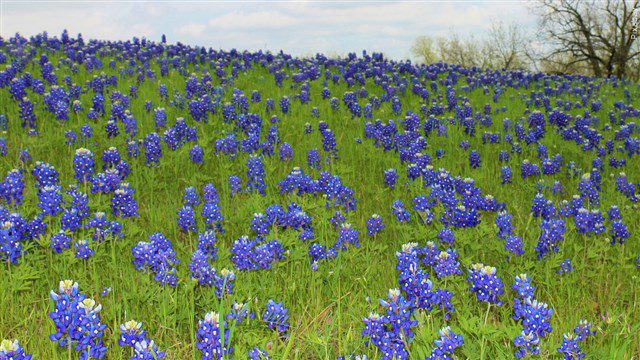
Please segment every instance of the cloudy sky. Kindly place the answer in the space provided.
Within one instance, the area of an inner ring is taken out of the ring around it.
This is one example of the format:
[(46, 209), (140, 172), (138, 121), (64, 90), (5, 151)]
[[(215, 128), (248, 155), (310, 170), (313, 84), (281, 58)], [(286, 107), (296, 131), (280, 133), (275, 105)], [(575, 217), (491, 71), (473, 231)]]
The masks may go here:
[(175, 1), (159, 0), (153, 1), (113, 0), (77, 1), (25, 0), (1, 0), (0, 33), (5, 38), (19, 32), (26, 37), (46, 30), (51, 34), (60, 34), (65, 27), (72, 34), (82, 33), (84, 38), (129, 39), (134, 36), (157, 40), (165, 33), (169, 42), (181, 42), (193, 45), (202, 45), (218, 49), (283, 50), (294, 55), (307, 55), (319, 52), (343, 55), (351, 51), (380, 51), (395, 59), (409, 58), (412, 41), (419, 35), (441, 36), (453, 32), (466, 36), (482, 37), (493, 21), (499, 19), (520, 24), (525, 29), (535, 29), (535, 19), (529, 14), (526, 1), (468, 1), (464, 2), (396, 1), (201, 1)]

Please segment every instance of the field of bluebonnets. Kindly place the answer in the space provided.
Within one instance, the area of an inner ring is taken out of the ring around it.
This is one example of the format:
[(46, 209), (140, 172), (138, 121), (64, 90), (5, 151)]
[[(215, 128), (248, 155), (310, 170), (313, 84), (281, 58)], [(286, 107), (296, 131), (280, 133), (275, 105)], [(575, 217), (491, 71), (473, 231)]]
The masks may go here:
[(475, 359), (544, 358), (638, 359), (640, 355), (639, 257), (640, 141), (640, 86), (618, 79), (491, 71), (444, 64), (422, 65), (391, 61), (378, 52), (331, 59), (319, 54), (305, 59), (272, 52), (223, 51), (138, 39), (121, 43), (87, 39), (62, 34), (0, 39), (0, 160), (3, 180), (0, 184), (0, 339), (0, 359), (70, 359), (393, 359)]

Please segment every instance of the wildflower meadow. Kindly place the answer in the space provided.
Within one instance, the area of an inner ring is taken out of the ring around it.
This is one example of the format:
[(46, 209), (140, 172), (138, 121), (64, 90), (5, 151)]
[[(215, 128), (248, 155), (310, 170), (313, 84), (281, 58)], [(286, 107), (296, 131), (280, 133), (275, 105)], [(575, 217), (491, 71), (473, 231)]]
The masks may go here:
[(0, 360), (55, 359), (483, 359), (640, 359), (640, 85), (629, 80), (520, 71), (499, 71), (439, 62), (429, 65), (387, 59), (382, 53), (351, 53), (342, 57), (295, 57), (283, 52), (223, 50), (143, 38), (120, 41), (88, 39), (66, 33), (0, 38), (0, 341)]

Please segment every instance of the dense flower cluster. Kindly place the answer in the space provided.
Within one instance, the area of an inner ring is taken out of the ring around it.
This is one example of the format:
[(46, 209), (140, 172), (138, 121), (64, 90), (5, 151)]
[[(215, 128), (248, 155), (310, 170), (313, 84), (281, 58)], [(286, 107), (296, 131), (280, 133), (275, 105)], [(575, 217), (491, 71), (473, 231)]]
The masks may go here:
[(55, 310), (49, 314), (55, 325), (56, 332), (50, 335), (51, 341), (57, 342), (60, 347), (66, 348), (70, 347), (80, 353), (80, 359), (101, 359), (105, 357), (107, 349), (102, 339), (106, 325), (101, 323), (99, 315), (101, 308), (95, 301), (78, 292), (78, 284), (70, 280), (60, 281), (58, 292), (51, 291), (50, 296), (55, 303)]
[(231, 354), (233, 350), (229, 345), (229, 340), (230, 332), (225, 321), (221, 321), (219, 314), (215, 312), (210, 312), (205, 315), (204, 319), (200, 320), (199, 319), (196, 337), (197, 339), (196, 346), (202, 354), (202, 360), (218, 360), (223, 359), (223, 356)]
[(288, 336), (289, 322), (289, 314), (288, 309), (284, 307), (282, 303), (277, 303), (270, 298), (266, 306), (265, 312), (263, 313), (262, 320), (266, 323), (269, 328), (277, 331), (281, 336), (286, 337)]
[(499, 300), (499, 296), (504, 293), (502, 280), (496, 276), (496, 268), (494, 267), (487, 266), (481, 263), (477, 263), (472, 265), (470, 269), (468, 269), (468, 275), (467, 280), (470, 285), (470, 290), (475, 293), (478, 300), (501, 306), (503, 302)]
[[(188, 316), (202, 316), (200, 305), (215, 298), (228, 303), (250, 282), (285, 276), (291, 288), (299, 288), (299, 260), (308, 257), (312, 272), (302, 286), (329, 286), (344, 278), (343, 268), (358, 272), (358, 261), (386, 261), (383, 249), (401, 238), (414, 239), (396, 253), (397, 289), (390, 289), (376, 312), (363, 319), (363, 337), (376, 356), (386, 359), (427, 356), (423, 349), (412, 348), (418, 324), (443, 318), (445, 322), (427, 359), (452, 359), (464, 341), (455, 323), (453, 304), (468, 304), (452, 297), (471, 255), (506, 260), (497, 268), (474, 263), (465, 274), (471, 291), (488, 309), (502, 305), (505, 288), (497, 273), (512, 273), (524, 264), (533, 271), (564, 275), (548, 279), (559, 282), (579, 279), (572, 267), (588, 269), (593, 248), (604, 241), (634, 247), (640, 189), (636, 171), (640, 152), (636, 83), (612, 76), (605, 78), (481, 69), (443, 63), (423, 64), (387, 59), (381, 52), (330, 58), (321, 54), (304, 58), (266, 51), (218, 50), (135, 37), (129, 41), (86, 40), (63, 32), (61, 36), (41, 34), (0, 38), (0, 159), (5, 165), (0, 183), (0, 260), (7, 269), (6, 279), (25, 286), (42, 279), (41, 270), (59, 272), (61, 264), (88, 270), (109, 307), (127, 297), (116, 284), (100, 284), (102, 271), (125, 271), (118, 279), (129, 282), (125, 269), (112, 269), (130, 236), (150, 236), (132, 248), (133, 268), (153, 274), (155, 282), (176, 287), (166, 290), (175, 308), (149, 297), (149, 305), (161, 304), (165, 317), (181, 321), (183, 287), (191, 296)], [(50, 338), (68, 351), (79, 351), (81, 359), (108, 357), (103, 336), (116, 333), (100, 321), (101, 308), (71, 281), (62, 281), (57, 292), (52, 292), (54, 331)], [(541, 344), (550, 333), (554, 309), (566, 311), (567, 304), (557, 299), (548, 305), (537, 298), (529, 275), (515, 277), (513, 318), (520, 327), (513, 333), (517, 358), (541, 353)], [(227, 314), (207, 313), (200, 322), (192, 321), (192, 341), (206, 359), (230, 358), (239, 325), (255, 317), (246, 303), (234, 302)], [(248, 348), (259, 345), (278, 356), (306, 338), (285, 339), (300, 307), (291, 305), (292, 311), (270, 299), (261, 318), (286, 344), (242, 344)], [(136, 321), (121, 324), (119, 342), (134, 360), (167, 358)], [(580, 344), (595, 333), (593, 324), (583, 321), (556, 348), (567, 360), (585, 357)], [(602, 265), (628, 286), (631, 258), (623, 246), (613, 246)], [(0, 359), (31, 359), (16, 340), (0, 343)], [(117, 325), (139, 300), (107, 311)], [(357, 278), (356, 295), (366, 289), (378, 268)], [(247, 352), (250, 359), (269, 359), (267, 352), (257, 347)], [(21, 313), (7, 309), (8, 328), (12, 330)], [(24, 307), (27, 296), (9, 296), (5, 300)], [(159, 231), (179, 231), (174, 245)], [(331, 305), (315, 320), (331, 321)], [(355, 211), (360, 199), (368, 208), (366, 215)], [(177, 182), (192, 181), (181, 195)], [(250, 234), (229, 240), (222, 225), (235, 235)], [(366, 359), (366, 355), (350, 354), (341, 359)], [(144, 300), (156, 292), (139, 288)], [(32, 349), (41, 356), (57, 357), (41, 349)], [(222, 267), (229, 259), (238, 273)], [(501, 200), (485, 192), (489, 189), (500, 192)], [(581, 286), (599, 285), (596, 277)], [(566, 315), (552, 326), (562, 328)], [(337, 297), (338, 313), (346, 307)], [(179, 258), (191, 260), (180, 268)], [(640, 269), (640, 254), (633, 264)], [(306, 357), (330, 356), (304, 353)]]
[(149, 339), (145, 331), (142, 327), (142, 323), (138, 322), (134, 320), (130, 320), (120, 325), (120, 336), (118, 342), (119, 345), (125, 347), (131, 347), (133, 350), (133, 354), (130, 358), (130, 360), (151, 360), (164, 359), (166, 355), (166, 352), (159, 351), (153, 340)]
[(181, 261), (176, 258), (176, 254), (169, 240), (161, 233), (155, 233), (149, 236), (149, 242), (139, 242), (132, 250), (134, 259), (133, 264), (137, 270), (144, 270), (154, 273), (154, 279), (162, 284), (168, 284), (172, 286), (176, 286), (178, 280), (175, 266)]

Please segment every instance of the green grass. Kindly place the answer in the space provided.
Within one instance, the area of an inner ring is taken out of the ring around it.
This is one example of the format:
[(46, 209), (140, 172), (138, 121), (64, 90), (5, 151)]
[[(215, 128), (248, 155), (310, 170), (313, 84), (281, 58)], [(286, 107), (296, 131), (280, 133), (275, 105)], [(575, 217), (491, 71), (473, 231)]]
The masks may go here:
[[(74, 258), (72, 251), (57, 255), (48, 248), (49, 234), (60, 229), (56, 220), (40, 243), (25, 243), (26, 253), (17, 264), (1, 264), (0, 273), (0, 338), (16, 338), (35, 359), (67, 359), (67, 352), (47, 339), (54, 327), (48, 315), (54, 306), (48, 295), (63, 278), (78, 281), (81, 292), (95, 297), (102, 306), (101, 319), (108, 327), (105, 333), (108, 359), (127, 359), (130, 351), (117, 346), (119, 324), (131, 319), (143, 322), (150, 338), (173, 359), (200, 358), (194, 344), (197, 321), (210, 311), (228, 310), (233, 301), (247, 301), (259, 315), (270, 298), (290, 308), (290, 338), (284, 341), (257, 319), (236, 327), (231, 338), (235, 358), (242, 359), (255, 346), (266, 349), (274, 359), (333, 359), (337, 356), (360, 352), (377, 359), (375, 348), (364, 346), (362, 317), (379, 310), (378, 299), (386, 297), (388, 289), (398, 287), (394, 253), (406, 242), (424, 243), (435, 238), (442, 226), (436, 222), (426, 227), (414, 219), (408, 224), (397, 223), (390, 209), (391, 203), (398, 198), (410, 207), (412, 197), (430, 192), (417, 182), (406, 184), (406, 167), (394, 152), (384, 153), (364, 137), (362, 120), (352, 118), (346, 108), (332, 112), (328, 101), (321, 100), (322, 80), (311, 82), (312, 103), (304, 105), (295, 100), (290, 78), (279, 89), (266, 69), (256, 64), (225, 87), (225, 100), (229, 100), (234, 88), (242, 89), (249, 98), (252, 89), (261, 92), (263, 103), (251, 104), (250, 112), (259, 114), (268, 126), (263, 100), (289, 95), (292, 101), (290, 114), (278, 113), (280, 137), (294, 146), (294, 161), (283, 163), (276, 157), (265, 157), (267, 197), (249, 193), (230, 197), (226, 179), (232, 174), (246, 178), (246, 153), (229, 162), (225, 155), (215, 155), (213, 142), (233, 128), (222, 120), (221, 111), (208, 118), (208, 124), (197, 123), (199, 140), (206, 153), (204, 165), (193, 165), (188, 158), (189, 144), (174, 153), (164, 146), (160, 166), (150, 169), (144, 165), (144, 155), (137, 159), (126, 158), (124, 134), (108, 140), (104, 132), (105, 118), (95, 123), (87, 120), (84, 112), (61, 125), (43, 107), (40, 96), (29, 93), (36, 106), (40, 137), (28, 137), (20, 127), (19, 110), (6, 89), (0, 90), (0, 111), (10, 119), (7, 140), (10, 152), (0, 159), (2, 173), (19, 166), (18, 150), (28, 148), (33, 159), (54, 164), (64, 185), (74, 184), (72, 164), (75, 147), (88, 146), (98, 158), (107, 147), (116, 145), (133, 170), (129, 178), (140, 208), (140, 218), (121, 220), (126, 237), (93, 245), (96, 255), (86, 262)], [(553, 307), (552, 332), (542, 343), (541, 358), (559, 358), (557, 350), (565, 332), (571, 332), (581, 318), (593, 321), (599, 333), (581, 345), (590, 359), (628, 359), (640, 357), (639, 271), (635, 267), (635, 258), (639, 252), (640, 211), (614, 189), (616, 169), (604, 167), (600, 208), (605, 212), (613, 204), (619, 204), (632, 236), (625, 245), (610, 246), (605, 235), (587, 238), (577, 234), (570, 219), (560, 251), (538, 261), (534, 250), (539, 234), (539, 220), (529, 215), (536, 179), (520, 180), (519, 164), (526, 158), (538, 163), (535, 146), (523, 146), (523, 154), (512, 154), (514, 185), (500, 185), (498, 151), (509, 148), (508, 144), (482, 146), (482, 131), (502, 132), (502, 120), (522, 118), (529, 92), (544, 90), (542, 81), (523, 89), (508, 88), (497, 106), (506, 106), (508, 111), (492, 116), (494, 125), (486, 129), (478, 125), (476, 137), (468, 138), (459, 127), (449, 125), (448, 138), (430, 135), (427, 148), (436, 168), (446, 168), (453, 176), (472, 177), (485, 194), (493, 194), (514, 216), (515, 233), (524, 238), (526, 254), (507, 261), (502, 241), (496, 237), (493, 213), (485, 213), (477, 228), (456, 230), (456, 246), (464, 272), (471, 263), (482, 262), (496, 267), (507, 289), (519, 273), (528, 273), (537, 287), (537, 298)], [(327, 221), (336, 209), (326, 209), (321, 197), (279, 194), (277, 183), (297, 165), (316, 178), (320, 172), (306, 168), (306, 151), (322, 147), (316, 119), (309, 115), (314, 105), (336, 135), (339, 160), (322, 166), (356, 191), (357, 211), (346, 216), (360, 233), (361, 248), (342, 252), (335, 261), (321, 264), (317, 273), (310, 270), (307, 244), (301, 242), (292, 231), (279, 232), (279, 239), (291, 253), (269, 271), (236, 272), (235, 291), (220, 302), (209, 287), (195, 286), (189, 278), (188, 265), (197, 237), (182, 234), (175, 223), (184, 187), (213, 183), (219, 191), (226, 234), (218, 234), (219, 257), (215, 268), (231, 267), (229, 247), (240, 235), (251, 235), (250, 219), (270, 205), (297, 202), (312, 218), (317, 242), (330, 246), (338, 235)], [(513, 291), (505, 289), (503, 307), (492, 307), (485, 323), (486, 305), (476, 300), (462, 275), (447, 279), (446, 288), (454, 293), (453, 301), (456, 311), (447, 323), (440, 311), (417, 313), (416, 337), (410, 345), (412, 357), (419, 360), (430, 354), (439, 329), (447, 324), (466, 341), (458, 354), (459, 358), (478, 359), (484, 341), (484, 359), (513, 359), (513, 340), (522, 327), (512, 319)], [(182, 263), (177, 267), (180, 281), (177, 287), (162, 286), (132, 266), (131, 248), (154, 232), (163, 232), (172, 242)], [(162, 82), (172, 91), (184, 91), (185, 78), (173, 69), (168, 77), (143, 82), (129, 109), (138, 121), (140, 139), (153, 130), (153, 117), (143, 109), (145, 99), (166, 108), (169, 126), (179, 116), (194, 124), (188, 113), (161, 101), (156, 90)], [(594, 153), (585, 153), (573, 143), (565, 142), (550, 128), (543, 142), (551, 155), (558, 153), (588, 172)], [(623, 99), (623, 90), (604, 83), (596, 96), (604, 102), (597, 116), (604, 125), (614, 102)], [(30, 220), (39, 211), (33, 176), (26, 175), (25, 203), (16, 210)], [(93, 126), (95, 135), (90, 144), (64, 145), (64, 131), (71, 129), (77, 131), (86, 121)], [(578, 178), (569, 178), (564, 171), (557, 175), (540, 177), (548, 185), (561, 179), (566, 192), (553, 200), (569, 199), (576, 191)], [(467, 154), (458, 149), (458, 143), (465, 138), (482, 155), (482, 168), (470, 169)], [(365, 222), (374, 212), (382, 216), (387, 228), (375, 238), (367, 236)], [(394, 191), (383, 186), (383, 171), (392, 167), (399, 170), (399, 185)], [(466, 94), (476, 112), (492, 99), (478, 89)], [(90, 195), (91, 210), (110, 213), (108, 196)], [(57, 76), (70, 75), (74, 83), (83, 84), (93, 76), (81, 69), (74, 75), (62, 64)], [(401, 98), (404, 110), (418, 111), (422, 101), (408, 90)], [(635, 156), (624, 169), (631, 181), (640, 181), (640, 163)], [(374, 119), (397, 119), (387, 102), (374, 113)], [(555, 272), (565, 258), (571, 258), (575, 271), (562, 277)], [(123, 76), (118, 82), (118, 90), (126, 94), (136, 78)], [(349, 88), (343, 83), (328, 86), (338, 99)], [(368, 78), (366, 90), (380, 97), (382, 90)], [(80, 96), (85, 110), (91, 105), (92, 91)], [(40, 68), (33, 60), (25, 69), (38, 77)], [(314, 133), (304, 135), (304, 122), (314, 123)], [(105, 286), (113, 289), (107, 297), (97, 297)], [(639, 107), (637, 84), (629, 85)], [(436, 160), (435, 149), (445, 149), (446, 156)], [(564, 94), (559, 98), (576, 101), (581, 97)], [(432, 276), (435, 287), (443, 287), (445, 282)], [(606, 140), (612, 138), (615, 129), (602, 132)], [(49, 54), (52, 63), (59, 64), (59, 54)], [(104, 74), (119, 74), (105, 66)], [(81, 231), (74, 239), (91, 236)], [(574, 117), (584, 110), (571, 110)], [(190, 64), (187, 72), (197, 72)], [(110, 57), (101, 58), (106, 66)], [(466, 82), (462, 75), (458, 87)], [(151, 66), (159, 74), (158, 65)]]

